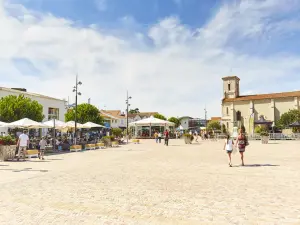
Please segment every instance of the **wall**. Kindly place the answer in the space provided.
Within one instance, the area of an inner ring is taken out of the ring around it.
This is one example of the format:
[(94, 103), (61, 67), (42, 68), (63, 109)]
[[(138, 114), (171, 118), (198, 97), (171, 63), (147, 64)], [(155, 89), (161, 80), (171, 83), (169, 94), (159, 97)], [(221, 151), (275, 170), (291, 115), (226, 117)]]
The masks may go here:
[(294, 97), (290, 97), (292, 98), (285, 98), (275, 99), (275, 121), (280, 119), (281, 115), (286, 112), (287, 112), (291, 109), (294, 109), (295, 107)]
[(0, 98), (3, 97), (10, 95), (13, 95), (18, 96), (21, 94), (22, 94), (26, 97), (28, 97), (39, 102), (43, 107), (43, 113), (45, 117), (44, 121), (47, 121), (48, 119), (48, 108), (58, 108), (59, 110), (59, 120), (64, 121), (66, 121), (65, 120), (64, 116), (67, 111), (65, 103), (65, 101), (48, 98), (40, 96), (34, 96), (29, 94), (25, 92), (12, 91), (2, 90), (0, 88)]
[(255, 120), (259, 120), (260, 116), (263, 115), (266, 120), (270, 120), (274, 117), (273, 116), (271, 108), (271, 99), (264, 99), (262, 100), (255, 100), (253, 101), (254, 105), (254, 111), (255, 115), (254, 118)]
[(241, 113), (241, 124), (243, 124), (245, 126), (247, 133), (249, 129), (249, 125), (250, 109), (250, 101), (242, 101), (240, 102), (235, 102), (234, 105), (234, 121), (236, 121), (237, 120), (236, 115), (239, 110)]
[(191, 118), (182, 118), (180, 121), (180, 123), (184, 130), (190, 129), (189, 128), (189, 119)]

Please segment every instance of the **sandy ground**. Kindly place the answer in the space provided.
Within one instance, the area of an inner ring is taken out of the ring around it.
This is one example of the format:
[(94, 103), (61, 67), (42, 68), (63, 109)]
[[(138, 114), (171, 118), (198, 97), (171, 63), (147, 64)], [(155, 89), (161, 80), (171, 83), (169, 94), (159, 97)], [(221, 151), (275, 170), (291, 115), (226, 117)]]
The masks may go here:
[(225, 224), (268, 224), (273, 225), (300, 224), (300, 142), (279, 142), (263, 145), (258, 142), (251, 142), (245, 154), (246, 167), (241, 167), (238, 153), (233, 156), (234, 167), (230, 168), (227, 163), (227, 156), (222, 149), (224, 142), (202, 142), (198, 144), (188, 145), (183, 144), (183, 140), (171, 140), (169, 147), (157, 144), (149, 140), (137, 145), (132, 144), (118, 148), (74, 153), (60, 155), (48, 156), (44, 162), (36, 159), (26, 162), (0, 162), (0, 224), (27, 224), (52, 224), (59, 225), (68, 224), (73, 225), (80, 224), (121, 225), (168, 224), (172, 225), (181, 224), (187, 225), (212, 224), (220, 225)]

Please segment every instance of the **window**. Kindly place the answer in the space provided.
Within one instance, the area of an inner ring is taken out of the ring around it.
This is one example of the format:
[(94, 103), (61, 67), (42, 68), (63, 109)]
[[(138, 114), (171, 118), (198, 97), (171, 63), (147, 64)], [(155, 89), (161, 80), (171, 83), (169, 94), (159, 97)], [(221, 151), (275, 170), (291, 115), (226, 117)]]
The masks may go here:
[(226, 107), (226, 115), (229, 115), (229, 109), (230, 108)]
[(228, 91), (232, 90), (231, 89), (231, 85), (232, 84), (228, 83)]
[(59, 109), (57, 108), (48, 108), (48, 120), (55, 119), (59, 119)]
[(237, 121), (241, 121), (241, 112), (239, 111), (237, 111), (236, 115), (236, 119)]
[(226, 123), (227, 129), (229, 129), (229, 123), (228, 122)]

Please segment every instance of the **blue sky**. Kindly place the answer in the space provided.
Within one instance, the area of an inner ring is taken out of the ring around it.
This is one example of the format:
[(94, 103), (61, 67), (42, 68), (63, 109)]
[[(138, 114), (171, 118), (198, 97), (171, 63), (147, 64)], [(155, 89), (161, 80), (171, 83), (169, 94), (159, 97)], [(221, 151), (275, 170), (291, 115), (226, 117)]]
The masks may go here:
[(241, 92), (245, 94), (290, 91), (298, 89), (300, 82), (299, 70), (300, 66), (300, 2), (296, 0), (255, 0), (251, 1), (225, 0), (0, 0), (1, 33), (0, 44), (2, 51), (0, 55), (0, 66), (1, 86), (23, 86), (33, 92), (39, 92), (56, 97), (73, 99), (71, 91), (75, 73), (79, 73), (83, 83), (82, 89), (83, 95), (79, 101), (85, 102), (89, 97), (97, 107), (102, 108), (106, 105), (108, 109), (124, 109), (124, 95), (127, 89), (133, 96), (132, 105), (144, 111), (158, 111), (168, 116), (177, 116), (188, 115), (203, 118), (203, 108), (207, 106), (210, 117), (221, 115), (220, 105), (222, 94), (222, 76), (235, 75), (241, 77)]

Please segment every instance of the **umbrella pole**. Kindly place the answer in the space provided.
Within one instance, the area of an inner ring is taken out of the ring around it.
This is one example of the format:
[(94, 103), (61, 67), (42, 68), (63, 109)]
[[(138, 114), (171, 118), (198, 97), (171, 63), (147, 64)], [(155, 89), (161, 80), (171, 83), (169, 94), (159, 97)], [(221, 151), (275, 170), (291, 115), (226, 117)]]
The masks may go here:
[(53, 142), (53, 150), (55, 153), (56, 145), (56, 129), (55, 131), (56, 126), (55, 121), (55, 117), (53, 120), (54, 125), (53, 130), (53, 139), (54, 137)]

